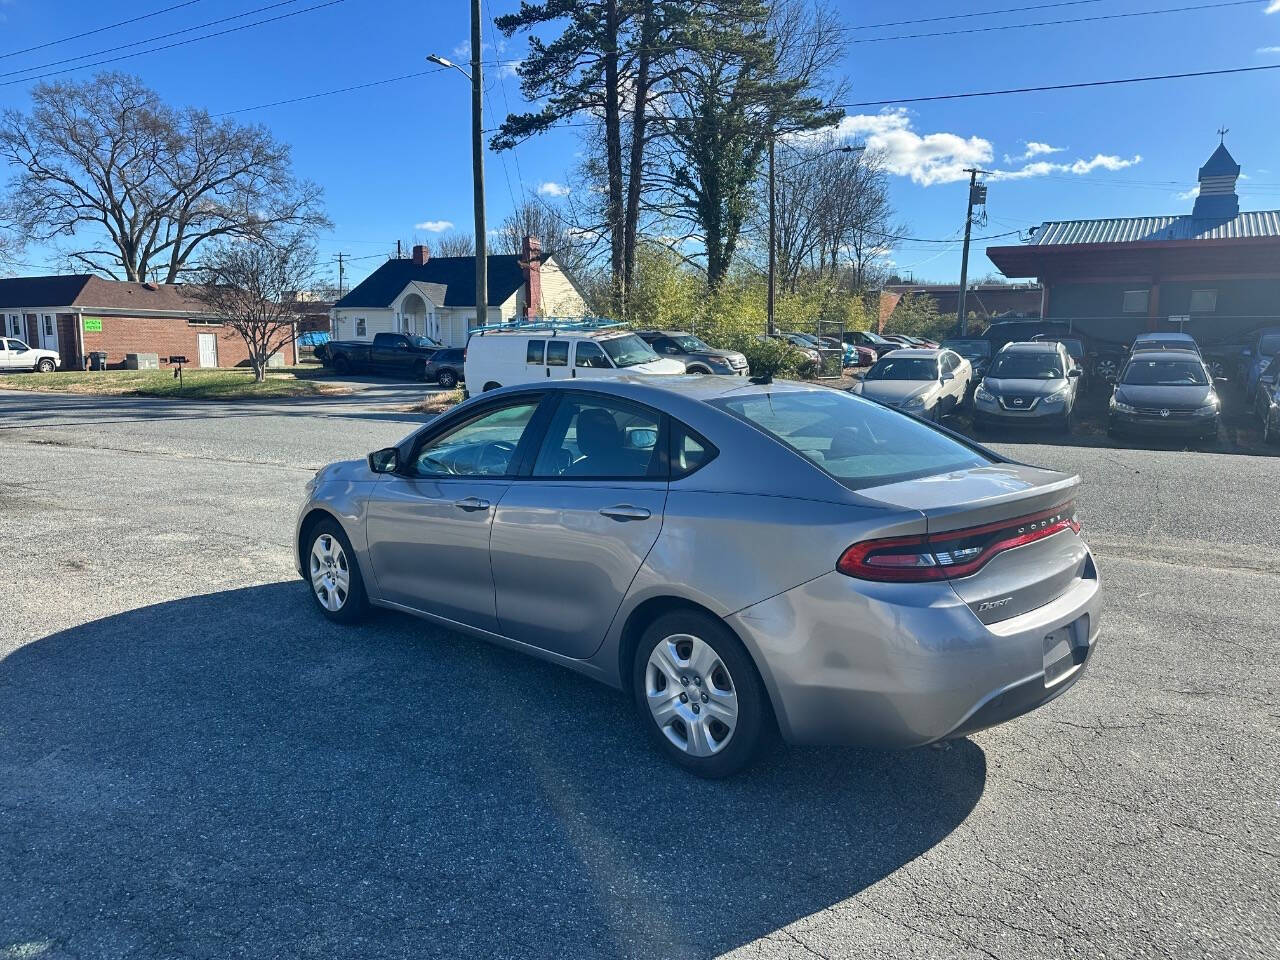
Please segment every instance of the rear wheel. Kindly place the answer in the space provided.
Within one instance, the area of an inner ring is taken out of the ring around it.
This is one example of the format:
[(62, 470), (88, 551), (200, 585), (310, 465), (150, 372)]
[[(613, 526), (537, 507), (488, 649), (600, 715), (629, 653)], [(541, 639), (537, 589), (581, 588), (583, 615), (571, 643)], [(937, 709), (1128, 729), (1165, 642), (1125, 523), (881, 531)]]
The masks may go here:
[(753, 662), (740, 642), (723, 623), (708, 615), (692, 611), (677, 611), (660, 616), (644, 631), (634, 657), (632, 685), (637, 709), (654, 745), (674, 764), (700, 777), (723, 778), (743, 770), (754, 759), (772, 725), (767, 696)]
[(368, 602), (362, 576), (349, 541), (339, 524), (331, 519), (320, 520), (308, 533), (308, 546), (305, 561), (312, 596), (321, 611), (328, 619), (342, 623), (354, 623), (364, 618), (368, 611)]
[(437, 381), (441, 387), (448, 389), (456, 388), (458, 381), (457, 373), (447, 368), (441, 370), (438, 376)]
[(43, 373), (51, 373), (55, 370), (55, 365), (52, 359), (48, 358), (43, 358), (38, 362), (37, 367), (38, 372)]
[(340, 355), (333, 360), (333, 367), (335, 372), (341, 375), (348, 375), (351, 371), (351, 365), (349, 360), (344, 356)]
[(1280, 445), (1280, 426), (1273, 422), (1277, 418), (1273, 415), (1267, 415), (1263, 421), (1263, 443), (1271, 445)]

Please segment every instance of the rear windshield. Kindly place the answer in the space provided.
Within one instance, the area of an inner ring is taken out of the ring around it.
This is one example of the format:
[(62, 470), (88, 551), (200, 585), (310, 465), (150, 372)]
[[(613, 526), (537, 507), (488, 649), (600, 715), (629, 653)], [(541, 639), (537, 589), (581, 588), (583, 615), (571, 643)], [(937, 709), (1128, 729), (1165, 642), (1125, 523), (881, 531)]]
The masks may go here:
[(802, 392), (760, 393), (719, 398), (711, 403), (783, 443), (850, 488), (858, 489), (987, 464), (993, 462), (972, 449), (918, 421), (842, 391), (818, 390)]
[(928, 381), (938, 379), (939, 373), (936, 359), (916, 357), (895, 358), (894, 354), (889, 354), (871, 367), (864, 376), (866, 381), (877, 380)]
[(1138, 359), (1131, 361), (1124, 373), (1121, 382), (1128, 385), (1140, 386), (1204, 386), (1209, 383), (1202, 365), (1191, 361)]
[(987, 376), (996, 379), (1034, 379), (1049, 380), (1062, 378), (1064, 374), (1057, 354), (1045, 351), (1004, 353), (998, 356)]
[(990, 356), (990, 342), (983, 340), (944, 340), (941, 344), (943, 348), (948, 348), (968, 359), (976, 359)]

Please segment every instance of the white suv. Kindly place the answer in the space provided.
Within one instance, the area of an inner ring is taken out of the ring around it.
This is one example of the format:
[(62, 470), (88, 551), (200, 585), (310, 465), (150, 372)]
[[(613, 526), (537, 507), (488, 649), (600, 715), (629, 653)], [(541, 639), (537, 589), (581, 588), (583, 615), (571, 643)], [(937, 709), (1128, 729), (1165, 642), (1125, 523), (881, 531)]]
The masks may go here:
[(548, 326), (540, 329), (476, 331), (469, 338), (465, 354), (464, 373), (468, 388), (473, 391), (487, 391), (498, 387), (538, 382), (549, 379), (594, 379), (636, 374), (674, 375), (686, 373), (685, 365), (678, 361), (659, 357), (647, 343), (634, 333), (617, 330), (567, 330)]
[(23, 341), (12, 337), (6, 338), (0, 337), (0, 372), (7, 372), (17, 370), (32, 370), (43, 373), (53, 372), (60, 364), (59, 354), (53, 351), (30, 347)]

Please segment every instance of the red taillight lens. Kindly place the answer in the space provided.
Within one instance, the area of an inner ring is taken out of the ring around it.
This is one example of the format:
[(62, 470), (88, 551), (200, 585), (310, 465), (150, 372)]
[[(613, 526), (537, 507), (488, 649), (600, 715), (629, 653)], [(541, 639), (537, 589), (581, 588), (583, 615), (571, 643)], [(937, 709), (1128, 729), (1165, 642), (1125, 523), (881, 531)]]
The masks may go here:
[(869, 540), (857, 543), (846, 549), (837, 562), (837, 572), (856, 578), (886, 582), (923, 582), (953, 579), (973, 574), (999, 553), (1037, 541), (1067, 530), (1078, 533), (1080, 528), (1072, 501), (1045, 511), (989, 524), (929, 535)]

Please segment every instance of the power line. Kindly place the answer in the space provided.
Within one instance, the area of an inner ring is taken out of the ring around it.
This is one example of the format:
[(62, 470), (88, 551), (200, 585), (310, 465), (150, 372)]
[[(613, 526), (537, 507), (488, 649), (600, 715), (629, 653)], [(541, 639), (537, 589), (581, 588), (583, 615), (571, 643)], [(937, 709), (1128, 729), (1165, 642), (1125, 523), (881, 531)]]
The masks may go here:
[(175, 10), (190, 6), (203, 0), (185, 0), (185, 2), (178, 3), (146, 14), (142, 14), (104, 26), (18, 50), (0, 54), (0, 59), (5, 59), (10, 57), (32, 52), (100, 33), (123, 26), (129, 25)]
[(212, 115), (216, 117), (226, 116), (261, 109), (302, 102), (316, 99), (370, 88), (422, 77), (449, 69), (445, 67), (436, 67), (429, 69), (380, 80), (372, 81), (327, 91), (320, 92), (222, 112)]
[(925, 33), (904, 34), (867, 38), (848, 39), (849, 44), (861, 44), (902, 40), (945, 37), (1015, 30), (1036, 27), (1066, 25), (1124, 19), (1252, 5), (1256, 7), (1256, 0), (1221, 0), (1219, 2), (1143, 11), (1136, 11), (1016, 24), (991, 25)]
[(1076, 6), (1103, 2), (1103, 0), (1060, 0), (1060, 2), (1008, 8), (978, 12), (972, 12), (917, 19), (886, 22), (853, 26), (846, 28), (853, 31), (920, 24), (996, 15), (1033, 11), (1069, 6)]
[(33, 81), (117, 62), (135, 57), (183, 46), (275, 22), (336, 5), (346, 0), (326, 0), (312, 6), (219, 31), (205, 35), (175, 42), (158, 47), (80, 65), (33, 76), (29, 76), (0, 82), (0, 86), (6, 86)]
[(12, 76), (21, 73), (27, 73), (108, 54), (136, 47), (240, 19), (280, 7), (300, 2), (298, 0), (281, 0), (266, 6), (210, 21), (124, 44), (117, 45), (51, 62), (1, 73), (0, 77)]

